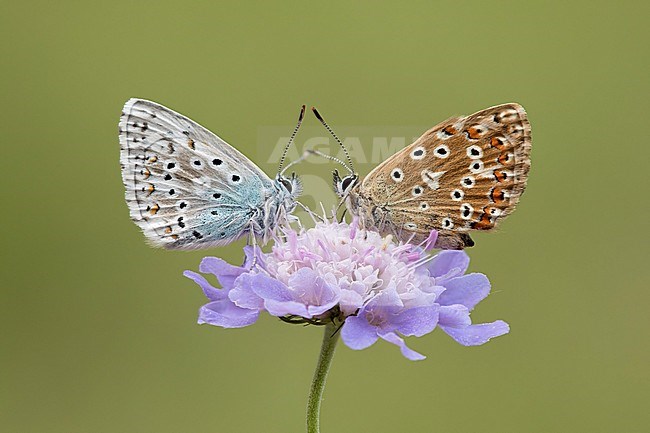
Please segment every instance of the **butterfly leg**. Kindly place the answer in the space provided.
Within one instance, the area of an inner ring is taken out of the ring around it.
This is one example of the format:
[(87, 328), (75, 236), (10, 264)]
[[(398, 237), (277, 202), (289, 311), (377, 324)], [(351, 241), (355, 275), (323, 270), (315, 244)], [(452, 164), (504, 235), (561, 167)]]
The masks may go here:
[(314, 212), (305, 205), (298, 201), (296, 201), (296, 204), (300, 207), (313, 219), (317, 219), (321, 222), (325, 222), (325, 219), (319, 215)]
[[(341, 322), (337, 327), (335, 331), (332, 333), (331, 337), (335, 336), (342, 328), (344, 324), (344, 322)], [(334, 320), (333, 318), (332, 320)]]
[(250, 224), (249, 235), (249, 239), (247, 243), (253, 247), (253, 259), (251, 263), (250, 270), (253, 270), (257, 265), (257, 251), (258, 247), (254, 229), (253, 223), (252, 220)]
[(348, 209), (344, 209), (344, 211), (343, 211), (339, 220), (339, 223), (342, 223), (344, 221), (347, 210)]

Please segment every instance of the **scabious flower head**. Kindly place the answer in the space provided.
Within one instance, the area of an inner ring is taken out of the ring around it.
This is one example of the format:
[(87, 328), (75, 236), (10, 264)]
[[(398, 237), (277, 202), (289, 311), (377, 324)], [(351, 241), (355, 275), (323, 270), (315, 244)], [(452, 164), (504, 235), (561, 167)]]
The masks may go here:
[(490, 291), (489, 280), (482, 274), (465, 274), (470, 258), (462, 251), (443, 251), (432, 257), (426, 249), (435, 243), (435, 231), (423, 245), (394, 243), (391, 236), (383, 237), (374, 231), (357, 230), (356, 221), (350, 224), (325, 221), (312, 228), (296, 231), (289, 229), (277, 240), (270, 253), (253, 252), (253, 247), (245, 247), (246, 260), (242, 266), (233, 266), (218, 258), (206, 257), (201, 263), (199, 271), (216, 275), (222, 289), (214, 288), (202, 275), (189, 271), (184, 273), (201, 286), (210, 302), (199, 309), (199, 322), (230, 328), (248, 326), (256, 321), (260, 312), (265, 311), (288, 322), (320, 324), (335, 321), (342, 324), (341, 336), (345, 344), (353, 349), (363, 349), (372, 345), (380, 338), (398, 346), (405, 357), (416, 361), (425, 357), (406, 346), (403, 337), (424, 335), (439, 327), (459, 343), (468, 346), (483, 344), (491, 338), (507, 333), (510, 327), (503, 321), (475, 325), (471, 323), (470, 312)]

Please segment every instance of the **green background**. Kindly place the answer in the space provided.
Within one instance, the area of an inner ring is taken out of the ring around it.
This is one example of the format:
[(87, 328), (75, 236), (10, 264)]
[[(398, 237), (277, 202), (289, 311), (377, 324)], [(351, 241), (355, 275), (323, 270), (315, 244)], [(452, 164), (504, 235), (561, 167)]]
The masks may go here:
[[(132, 96), (157, 100), (199, 121), (259, 162), (267, 157), (257, 132), (265, 125), (293, 126), (300, 103), (318, 105), (332, 125), (432, 125), (454, 114), (467, 114), (497, 103), (516, 101), (526, 106), (533, 128), (533, 166), (527, 191), (517, 211), (495, 234), (477, 234), (471, 269), (489, 275), (494, 293), (473, 312), (474, 321), (507, 320), (512, 332), (476, 349), (461, 347), (439, 330), (409, 343), (429, 358), (417, 363), (406, 361), (395, 347), (383, 342), (361, 352), (339, 346), (323, 402), (322, 432), (647, 432), (650, 385), (648, 234), (648, 148), (649, 82), (647, 2), (337, 2), (4, 2), (0, 2), (0, 126), (2, 146), (2, 274), (0, 298), (0, 432), (302, 432), (307, 393), (323, 330), (286, 325), (267, 316), (251, 327), (236, 331), (196, 325), (196, 310), (205, 301), (199, 289), (180, 273), (195, 268), (206, 252), (172, 252), (150, 249), (128, 215), (119, 171), (118, 118), (123, 103)], [(241, 244), (208, 252), (240, 262)], [(326, 177), (331, 166), (307, 164), (296, 170)]]

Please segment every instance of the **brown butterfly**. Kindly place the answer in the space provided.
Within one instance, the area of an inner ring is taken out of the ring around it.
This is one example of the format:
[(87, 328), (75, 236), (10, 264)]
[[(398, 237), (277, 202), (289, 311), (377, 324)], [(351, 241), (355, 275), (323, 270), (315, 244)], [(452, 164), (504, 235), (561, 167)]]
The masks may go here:
[[(525, 189), (530, 166), (531, 130), (525, 110), (519, 104), (510, 103), (489, 108), (466, 117), (454, 117), (434, 126), (413, 143), (381, 163), (362, 180), (352, 168), (351, 160), (347, 154), (349, 166), (340, 161), (350, 173), (342, 178), (336, 170), (333, 174), (335, 191), (352, 214), (358, 217), (362, 227), (375, 230), (383, 234), (391, 234), (404, 241), (419, 242), (427, 238), (433, 229), (439, 232), (435, 247), (443, 249), (461, 249), (475, 245), (467, 231), (493, 229), (499, 221), (512, 212)], [(340, 141), (314, 107), (315, 115), (341, 145)]]

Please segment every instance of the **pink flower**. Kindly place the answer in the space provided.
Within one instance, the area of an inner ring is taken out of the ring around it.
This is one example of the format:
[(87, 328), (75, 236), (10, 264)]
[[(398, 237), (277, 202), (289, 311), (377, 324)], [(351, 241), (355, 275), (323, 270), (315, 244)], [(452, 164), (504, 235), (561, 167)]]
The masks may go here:
[(432, 234), (424, 245), (394, 243), (390, 236), (384, 237), (375, 232), (357, 230), (356, 223), (323, 222), (310, 229), (302, 229), (298, 232), (288, 229), (283, 237), (277, 240), (271, 253), (258, 255), (256, 266), (252, 266), (251, 249), (247, 246), (247, 262), (241, 267), (235, 267), (210, 256), (202, 261), (200, 271), (215, 274), (223, 287), (220, 291), (209, 285), (202, 276), (189, 271), (184, 274), (199, 283), (210, 300), (200, 311), (199, 322), (225, 327), (241, 327), (254, 323), (261, 310), (290, 322), (320, 324), (335, 321), (342, 323), (341, 336), (346, 345), (354, 349), (363, 349), (373, 344), (379, 338), (399, 346), (404, 356), (413, 360), (425, 358), (406, 346), (402, 336), (423, 336), (439, 326), (454, 339), (465, 346), (483, 344), (491, 338), (508, 332), (508, 325), (501, 321), (479, 325), (471, 325), (470, 312), (478, 302), (487, 296), (491, 286), (483, 274), (464, 275), (470, 259), (463, 251), (444, 251), (432, 257), (425, 250), (435, 243), (436, 233)]

